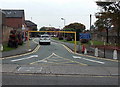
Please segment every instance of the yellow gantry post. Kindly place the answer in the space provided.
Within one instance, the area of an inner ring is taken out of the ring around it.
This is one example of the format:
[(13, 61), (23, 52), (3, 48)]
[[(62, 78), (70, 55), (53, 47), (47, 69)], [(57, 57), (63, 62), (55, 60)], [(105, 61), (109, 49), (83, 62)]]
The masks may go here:
[(28, 49), (29, 51), (30, 48), (30, 43), (29, 38), (30, 40), (30, 33), (29, 35), (30, 32), (28, 30), (28, 39), (27, 37), (28, 41), (28, 45), (27, 43)]
[(74, 37), (75, 35), (74, 46), (74, 51), (76, 54), (76, 32), (73, 34), (75, 34)]
[(73, 33), (74, 35), (74, 53), (76, 53), (76, 32), (68, 31), (28, 31), (28, 50), (30, 48), (30, 44), (29, 39), (30, 36), (29, 33), (34, 32), (52, 32), (65, 33)]

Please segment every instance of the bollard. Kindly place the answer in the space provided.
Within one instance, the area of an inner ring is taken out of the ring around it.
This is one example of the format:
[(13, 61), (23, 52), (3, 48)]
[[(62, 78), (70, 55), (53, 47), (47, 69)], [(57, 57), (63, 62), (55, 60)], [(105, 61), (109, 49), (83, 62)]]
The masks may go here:
[(91, 41), (91, 45), (93, 45), (93, 41)]
[(85, 51), (85, 47), (86, 46), (82, 45), (82, 52), (84, 55)]
[(113, 59), (115, 59), (116, 61), (117, 57), (117, 50), (114, 50), (113, 53)]
[(87, 54), (87, 49), (85, 48), (84, 54)]
[(28, 49), (28, 51), (32, 51), (32, 49)]
[(0, 51), (3, 51), (3, 46), (4, 45), (0, 44)]
[(98, 48), (95, 48), (95, 57), (98, 57)]

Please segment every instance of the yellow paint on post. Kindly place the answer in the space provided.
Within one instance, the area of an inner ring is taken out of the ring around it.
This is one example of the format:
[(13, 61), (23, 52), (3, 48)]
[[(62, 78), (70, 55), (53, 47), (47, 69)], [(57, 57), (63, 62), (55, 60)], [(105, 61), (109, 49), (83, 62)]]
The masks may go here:
[(27, 43), (28, 49), (29, 50), (30, 49), (30, 45), (29, 36), (29, 30), (28, 32), (28, 39), (27, 37), (28, 41), (28, 45)]
[(76, 32), (73, 34), (75, 34), (74, 37), (75, 35), (74, 46), (74, 51), (76, 54)]

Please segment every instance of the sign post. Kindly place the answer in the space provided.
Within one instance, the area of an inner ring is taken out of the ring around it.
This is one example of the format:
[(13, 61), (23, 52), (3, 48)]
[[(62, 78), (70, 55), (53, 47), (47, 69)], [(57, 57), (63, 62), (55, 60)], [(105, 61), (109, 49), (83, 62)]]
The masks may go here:
[[(89, 39), (90, 41), (91, 37), (90, 33), (81, 33), (79, 34), (79, 38), (81, 42), (81, 43), (85, 43), (88, 42)], [(87, 54), (87, 50), (85, 46), (83, 44), (82, 46), (82, 53)], [(83, 40), (84, 40), (84, 41), (83, 42)]]

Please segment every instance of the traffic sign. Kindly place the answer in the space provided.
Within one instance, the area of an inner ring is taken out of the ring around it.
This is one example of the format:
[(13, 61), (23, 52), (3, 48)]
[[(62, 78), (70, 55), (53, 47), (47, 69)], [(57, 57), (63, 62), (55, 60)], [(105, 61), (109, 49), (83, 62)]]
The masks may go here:
[(80, 33), (79, 36), (80, 39), (91, 39), (91, 37), (90, 33)]

